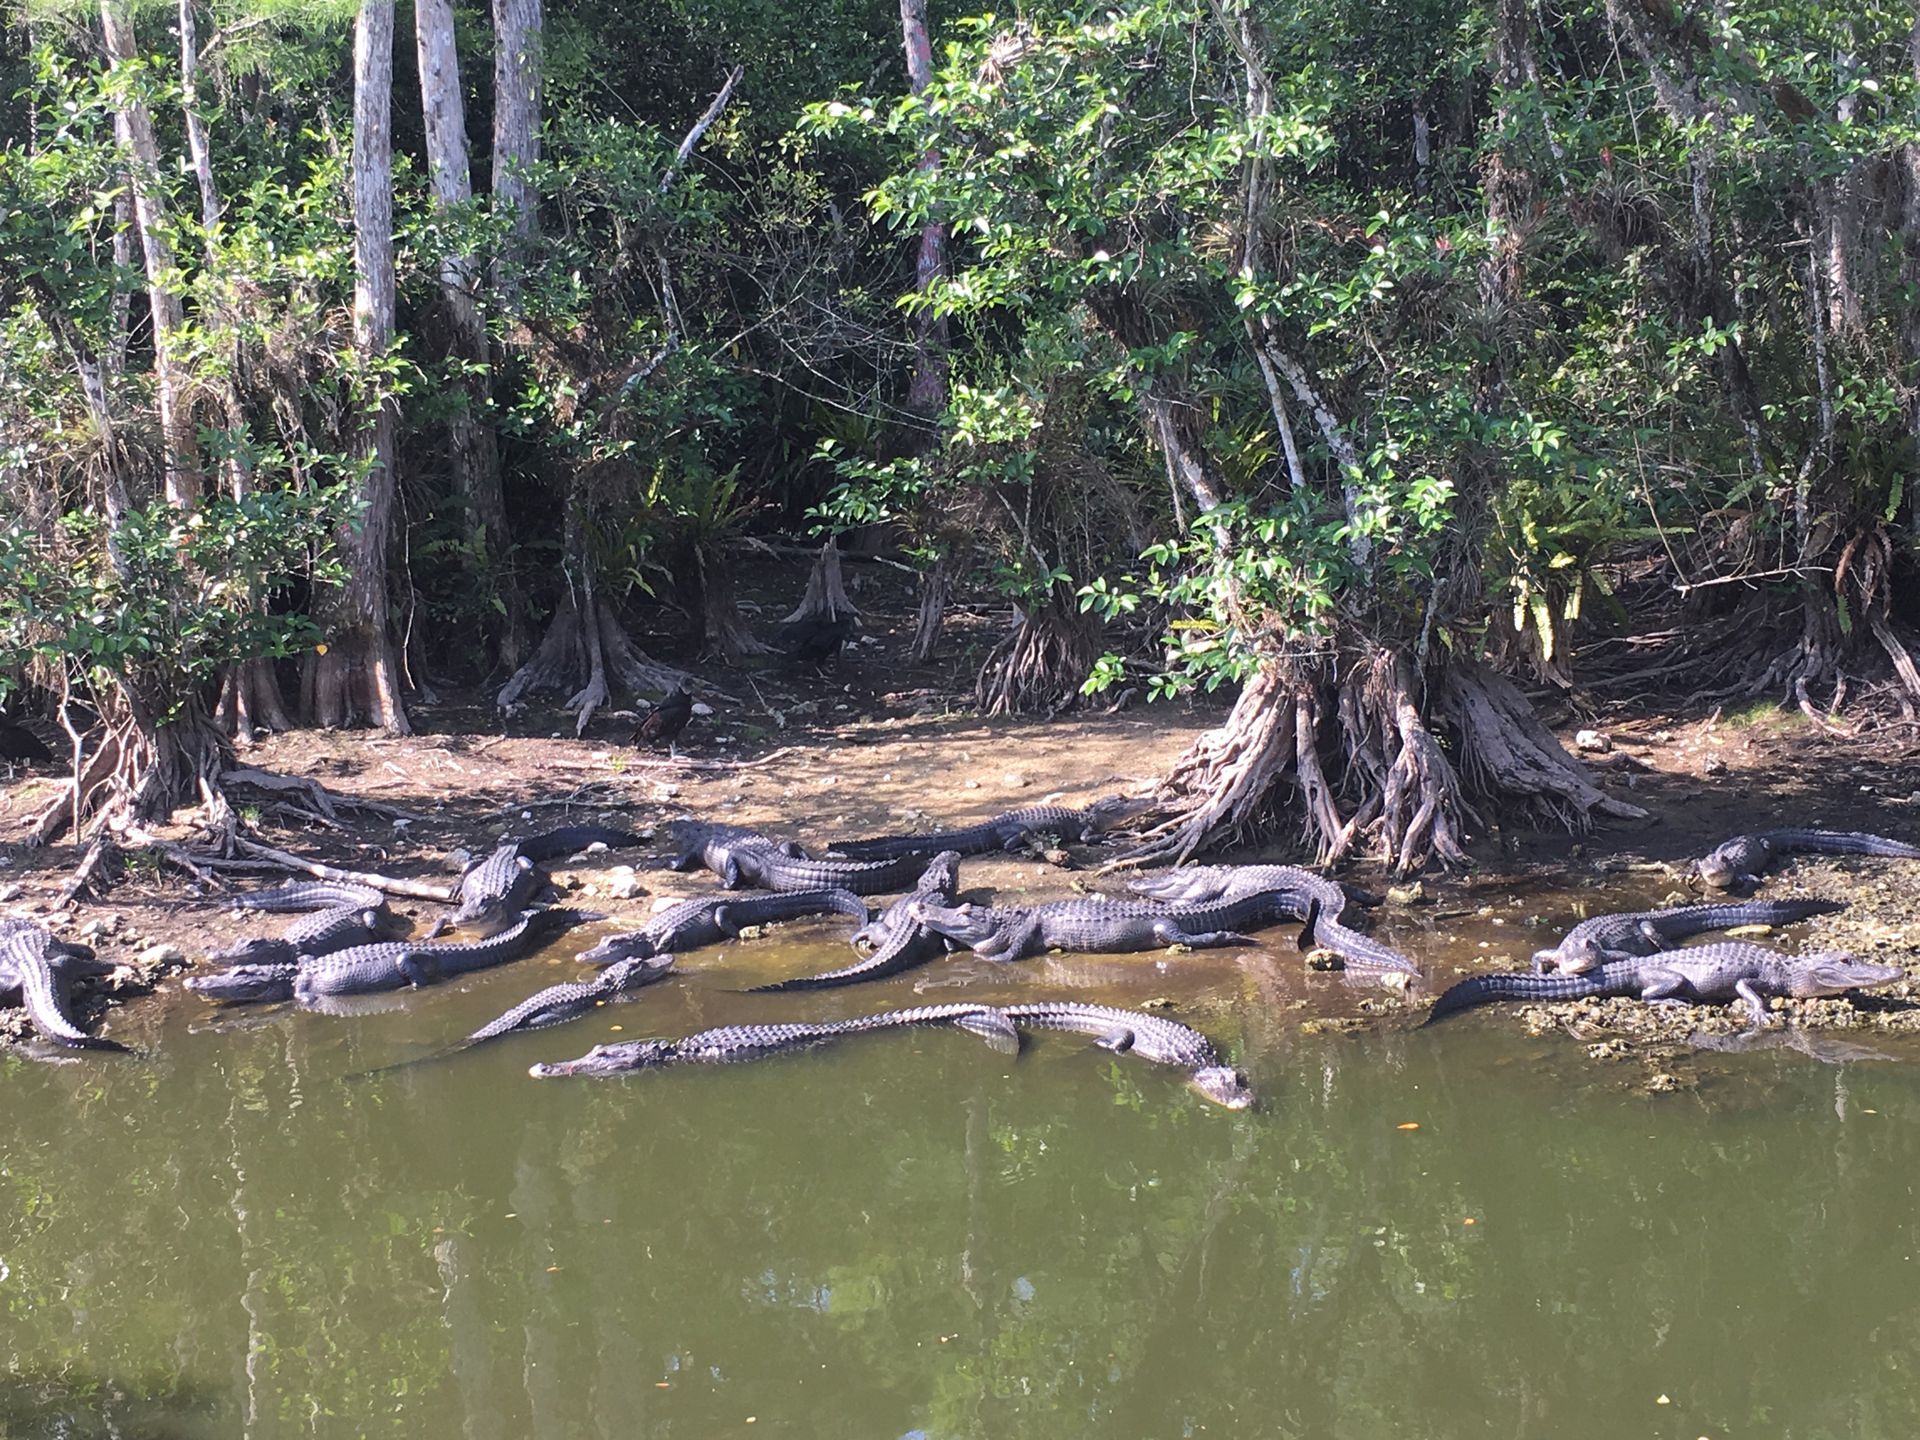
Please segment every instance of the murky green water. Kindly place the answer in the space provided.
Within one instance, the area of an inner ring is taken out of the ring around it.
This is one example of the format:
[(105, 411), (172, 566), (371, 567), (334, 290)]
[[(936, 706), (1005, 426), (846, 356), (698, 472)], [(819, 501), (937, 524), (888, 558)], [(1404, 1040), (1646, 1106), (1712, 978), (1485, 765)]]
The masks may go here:
[[(1650, 1099), (1631, 1092), (1634, 1072), (1476, 1017), (1435, 1031), (1301, 1037), (1298, 1002), (1318, 987), (1278, 935), (1271, 952), (1031, 964), (1014, 978), (969, 961), (901, 982), (812, 996), (739, 997), (729, 988), (841, 962), (837, 935), (825, 926), (687, 958), (690, 973), (583, 1023), (365, 1081), (344, 1078), (454, 1038), (563, 971), (526, 963), (353, 1020), (283, 1011), (219, 1015), (191, 1001), (148, 1002), (115, 1025), (150, 1058), (54, 1064), (2, 1059), (0, 1432), (10, 1435), (542, 1437), (1408, 1437), (1909, 1437), (1920, 1433), (1920, 1066), (1818, 1065), (1791, 1053), (1702, 1057), (1696, 1092)], [(578, 1054), (619, 1024), (628, 1038), (739, 1019), (856, 1013), (922, 999), (1068, 992), (1126, 1003), (1169, 992), (1253, 1074), (1264, 1108), (1238, 1116), (1207, 1106), (1172, 1073), (1042, 1035), (1016, 1063), (963, 1033), (899, 1033), (750, 1067), (577, 1082), (528, 1080), (528, 1063)]]

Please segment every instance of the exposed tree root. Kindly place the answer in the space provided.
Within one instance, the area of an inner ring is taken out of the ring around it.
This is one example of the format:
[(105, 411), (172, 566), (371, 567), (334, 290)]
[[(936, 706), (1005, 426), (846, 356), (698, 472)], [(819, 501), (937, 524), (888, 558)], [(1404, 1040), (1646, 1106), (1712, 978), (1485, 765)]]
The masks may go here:
[(303, 695), (311, 722), (324, 728), (347, 728), (370, 724), (394, 735), (412, 734), (412, 725), (397, 697), (401, 694), (398, 660), (392, 642), (383, 629), (364, 625), (354, 629), (335, 629), (330, 644), (309, 655), (303, 679)]
[(292, 872), (310, 875), (320, 879), (366, 885), (392, 894), (446, 903), (454, 898), (455, 886), (417, 881), (370, 872), (345, 870), (298, 856), (242, 838), (237, 841), (236, 848), (239, 853)]
[(635, 646), (614, 617), (588, 590), (583, 596), (570, 591), (568, 602), (555, 616), (536, 652), (507, 682), (495, 697), (499, 708), (510, 711), (523, 695), (572, 690), (563, 707), (576, 713), (576, 734), (583, 733), (596, 710), (610, 703), (614, 683), (632, 692), (664, 692), (691, 679), (684, 672), (656, 663)]
[(951, 588), (947, 558), (941, 555), (921, 574), (917, 622), (909, 653), (911, 662), (925, 665), (933, 659), (939, 645)]
[[(1122, 863), (1183, 862), (1203, 848), (1231, 844), (1269, 827), (1281, 809), (1292, 809), (1323, 863), (1341, 860), (1366, 836), (1378, 856), (1400, 874), (1434, 861), (1464, 863), (1468, 828), (1481, 823), (1481, 810), (1516, 803), (1538, 818), (1584, 828), (1596, 813), (1616, 818), (1642, 818), (1646, 812), (1602, 793), (1535, 718), (1521, 694), (1502, 678), (1468, 663), (1445, 666), (1422, 704), (1412, 666), (1397, 651), (1375, 648), (1333, 683), (1320, 662), (1266, 663), (1249, 679), (1225, 724), (1197, 739), (1163, 779), (1156, 796), (1170, 814)], [(1448, 722), (1459, 768), (1430, 724), (1432, 715)], [(1353, 809), (1342, 815), (1341, 796)]]
[(1051, 597), (1046, 604), (1023, 613), (1014, 630), (995, 645), (983, 664), (976, 685), (976, 702), (982, 713), (992, 716), (1016, 713), (1053, 713), (1075, 704), (1099, 651), (1092, 625), (1068, 603)]
[(91, 752), (79, 752), (76, 773), (65, 781), (29, 828), (28, 845), (44, 845), (73, 830), (77, 838), (94, 839), (113, 829), (162, 818), (195, 797), (218, 800), (220, 776), (232, 762), (228, 742), (200, 707), (189, 704), (184, 715), (163, 725), (138, 725), (123, 698), (107, 707), (104, 732)]
[(703, 547), (695, 550), (694, 559), (699, 587), (704, 645), (731, 663), (746, 657), (773, 653), (772, 648), (753, 634), (738, 606), (733, 569), (722, 557), (711, 554)]
[(822, 546), (809, 578), (802, 601), (783, 623), (790, 624), (817, 617), (831, 620), (843, 615), (857, 616), (861, 613), (848, 596), (842, 575), (840, 554), (835, 539), (829, 538)]
[(243, 745), (253, 744), (260, 729), (282, 734), (293, 727), (272, 662), (266, 659), (252, 659), (229, 666), (223, 674), (220, 696), (215, 709), (215, 724)]

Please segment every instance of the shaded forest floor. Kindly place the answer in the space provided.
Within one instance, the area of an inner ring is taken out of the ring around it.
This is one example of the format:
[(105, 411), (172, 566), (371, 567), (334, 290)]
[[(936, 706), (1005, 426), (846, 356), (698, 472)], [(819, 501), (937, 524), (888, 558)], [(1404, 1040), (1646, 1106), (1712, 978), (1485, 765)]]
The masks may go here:
[[(856, 593), (866, 632), (827, 673), (697, 667), (714, 713), (694, 718), (678, 761), (631, 745), (636, 712), (606, 712), (581, 739), (550, 699), (503, 718), (486, 690), (454, 692), (415, 711), (421, 733), (404, 739), (312, 730), (271, 737), (243, 753), (240, 763), (317, 781), (339, 798), (375, 800), (400, 816), (343, 808), (333, 829), (291, 824), (269, 812), (249, 814), (266, 843), (334, 864), (451, 885), (463, 861), (506, 836), (594, 820), (650, 832), (678, 814), (722, 820), (815, 844), (838, 838), (963, 825), (1021, 805), (1082, 802), (1147, 784), (1225, 711), (1223, 705), (1183, 702), (1035, 719), (983, 720), (970, 712), (972, 663), (997, 634), (1005, 612), (956, 614), (946, 663), (916, 669), (905, 662), (913, 621), (902, 586)], [(1311, 1026), (1367, 1025), (1419, 1016), (1428, 997), (1463, 972), (1525, 967), (1530, 953), (1586, 914), (1685, 901), (1684, 863), (1730, 833), (1778, 825), (1822, 825), (1920, 840), (1920, 747), (1899, 728), (1852, 741), (1824, 735), (1794, 712), (1760, 706), (1740, 714), (1684, 717), (1621, 708), (1566, 720), (1609, 735), (1613, 752), (1590, 758), (1609, 787), (1652, 812), (1648, 823), (1581, 836), (1498, 824), (1474, 839), (1475, 869), (1430, 876), (1374, 914), (1373, 930), (1426, 968), (1427, 985), (1409, 997), (1286, 981), (1269, 989)], [(30, 851), (11, 841), (55, 786), (49, 773), (0, 778), (0, 911), (34, 915), (124, 968), (80, 999), (83, 1017), (154, 989), (178, 992), (163, 976), (258, 929), (201, 898), (185, 875), (136, 859), (101, 902), (57, 915), (52, 904), (79, 856), (70, 846)], [(1822, 1027), (1920, 1031), (1920, 904), (1905, 864), (1814, 857), (1790, 865), (1763, 893), (1848, 899), (1850, 911), (1794, 929), (1787, 938), (1903, 964), (1915, 978), (1860, 1000), (1795, 1005), (1796, 1017)], [(1597, 1055), (1651, 1056), (1649, 1076), (1673, 1073), (1659, 1049), (1741, 1028), (1732, 1009), (1676, 1013), (1618, 1000), (1524, 1009), (1520, 1020), (1535, 1031), (1570, 1030)], [(601, 932), (634, 927), (662, 901), (709, 889), (711, 877), (668, 873), (661, 844), (558, 866), (560, 888), (614, 918)], [(1072, 856), (1029, 854), (968, 862), (968, 899), (1018, 901), (1121, 888), (1121, 876), (1090, 874), (1114, 851), (1080, 850)], [(1290, 977), (1302, 970), (1288, 931), (1263, 936), (1266, 961)], [(1351, 878), (1383, 892), (1388, 880), (1361, 864)], [(435, 910), (428, 902), (400, 902), (420, 928)], [(183, 811), (168, 834), (190, 839), (195, 816)], [(1238, 963), (1215, 951), (1181, 964)], [(18, 1011), (5, 1011), (0, 1030), (24, 1029)], [(1260, 853), (1295, 859), (1280, 842)]]

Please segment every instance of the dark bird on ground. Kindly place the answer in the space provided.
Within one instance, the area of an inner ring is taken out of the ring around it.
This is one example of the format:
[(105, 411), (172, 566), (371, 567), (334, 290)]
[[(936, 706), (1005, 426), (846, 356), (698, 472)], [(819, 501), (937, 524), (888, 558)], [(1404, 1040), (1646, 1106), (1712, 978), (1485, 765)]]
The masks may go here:
[(784, 625), (777, 635), (774, 646), (796, 664), (822, 665), (835, 656), (850, 637), (855, 623), (854, 616), (849, 615), (815, 616)]
[(683, 686), (677, 684), (671, 692), (651, 708), (636, 730), (634, 740), (636, 744), (656, 745), (662, 741), (668, 742), (670, 755), (677, 754), (673, 743), (689, 723), (693, 713), (693, 700)]
[(0, 759), (12, 762), (27, 761), (51, 761), (55, 758), (49, 747), (30, 731), (12, 722), (0, 720)]

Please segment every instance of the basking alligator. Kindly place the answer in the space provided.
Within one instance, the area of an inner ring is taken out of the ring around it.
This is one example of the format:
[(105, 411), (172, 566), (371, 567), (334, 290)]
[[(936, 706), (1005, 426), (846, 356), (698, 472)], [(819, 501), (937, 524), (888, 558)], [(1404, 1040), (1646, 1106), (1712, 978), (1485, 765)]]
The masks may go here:
[(1778, 925), (1845, 910), (1844, 903), (1807, 898), (1684, 906), (1592, 917), (1576, 925), (1552, 947), (1533, 952), (1533, 971), (1538, 974), (1550, 969), (1566, 974), (1581, 974), (1609, 961), (1654, 953), (1695, 934), (1750, 925)]
[(1901, 967), (1860, 962), (1845, 952), (1821, 952), (1793, 957), (1752, 943), (1726, 942), (1607, 962), (1581, 975), (1496, 974), (1471, 977), (1454, 985), (1438, 998), (1426, 1023), (1431, 1024), (1464, 1008), (1500, 1000), (1553, 1001), (1593, 996), (1630, 995), (1646, 1000), (1743, 1001), (1755, 1027), (1765, 1024), (1767, 996), (1813, 998), (1892, 983), (1905, 975)]
[(290, 925), (284, 935), (278, 938), (254, 937), (231, 949), (207, 955), (209, 962), (222, 965), (296, 962), (302, 956), (324, 956), (344, 949), (387, 939), (398, 927), (397, 919), (383, 904), (365, 908), (347, 906), (315, 913)]
[(1793, 852), (1863, 855), (1896, 858), (1920, 858), (1920, 847), (1867, 833), (1788, 828), (1735, 836), (1692, 864), (1691, 873), (1712, 889), (1749, 890), (1776, 856)]
[(830, 988), (893, 975), (934, 957), (951, 946), (945, 937), (928, 927), (915, 911), (916, 904), (951, 905), (958, 892), (958, 851), (947, 851), (933, 857), (911, 893), (895, 902), (854, 936), (855, 943), (872, 943), (872, 952), (851, 965), (820, 974), (754, 987), (759, 993)]
[(1100, 1046), (1118, 1053), (1129, 1053), (1152, 1062), (1188, 1068), (1190, 1083), (1205, 1097), (1229, 1109), (1249, 1109), (1255, 1098), (1245, 1077), (1226, 1062), (1205, 1035), (1165, 1018), (1111, 1007), (1065, 1002), (1030, 1002), (996, 1007), (1018, 1026), (1070, 1031), (1094, 1036)]
[(538, 1079), (570, 1075), (608, 1075), (685, 1063), (706, 1064), (745, 1062), (802, 1048), (845, 1036), (892, 1028), (951, 1024), (982, 1036), (998, 1048), (1018, 1050), (1018, 1035), (1008, 1017), (999, 1009), (979, 1004), (955, 1003), (901, 1010), (837, 1022), (729, 1026), (706, 1030), (680, 1040), (650, 1040), (596, 1046), (585, 1055), (569, 1061), (531, 1066), (529, 1073)]
[(777, 842), (740, 827), (688, 820), (672, 821), (668, 830), (680, 852), (670, 863), (672, 869), (684, 871), (700, 865), (716, 873), (728, 890), (747, 885), (778, 891), (844, 889), (860, 896), (907, 890), (922, 870), (922, 859), (916, 852), (878, 861), (810, 860), (792, 842)]
[(454, 1049), (464, 1049), (504, 1035), (554, 1027), (577, 1018), (602, 1005), (663, 979), (673, 968), (673, 955), (663, 953), (655, 955), (633, 956), (616, 961), (585, 982), (562, 983), (547, 987), (469, 1035)]
[(886, 837), (834, 843), (828, 849), (829, 855), (850, 859), (887, 859), (906, 855), (929, 856), (948, 850), (964, 856), (1014, 849), (1031, 835), (1048, 833), (1072, 841), (1092, 843), (1118, 825), (1150, 808), (1152, 801), (1113, 796), (1081, 810), (1052, 806), (1029, 807), (1008, 812), (975, 826), (955, 831), (919, 835)]
[(698, 897), (674, 904), (647, 921), (639, 930), (608, 937), (580, 956), (581, 963), (603, 965), (629, 958), (681, 952), (735, 937), (745, 927), (811, 915), (838, 912), (868, 922), (869, 909), (859, 897), (845, 890), (827, 889), (749, 897), (721, 896)]
[(217, 974), (189, 978), (187, 987), (205, 998), (236, 1003), (294, 999), (305, 1003), (319, 997), (370, 993), (428, 985), (448, 977), (517, 960), (537, 943), (571, 926), (606, 918), (598, 913), (557, 908), (524, 912), (516, 924), (486, 939), (470, 942), (395, 941), (358, 946), (323, 957), (306, 956), (294, 963), (242, 964)]
[(105, 975), (115, 967), (95, 959), (92, 949), (59, 941), (41, 927), (25, 920), (12, 919), (0, 922), (0, 991), (19, 991), (26, 1010), (40, 1036), (70, 1048), (128, 1052), (129, 1046), (82, 1031), (72, 1018), (70, 1006), (71, 981), (82, 975)]
[(1316, 944), (1341, 956), (1349, 969), (1419, 975), (1420, 967), (1401, 953), (1347, 926), (1341, 918), (1349, 905), (1348, 893), (1338, 884), (1309, 870), (1283, 865), (1187, 867), (1129, 881), (1130, 889), (1164, 901), (1186, 903), (1226, 900), (1256, 895), (1271, 896), (1278, 914), (1313, 922), (1300, 938), (1304, 949)]
[(459, 882), (457, 908), (436, 920), (424, 938), (431, 940), (453, 926), (467, 926), (488, 934), (502, 927), (549, 888), (549, 878), (542, 863), (579, 852), (596, 843), (615, 848), (646, 844), (644, 838), (624, 830), (594, 825), (565, 827), (531, 837), (507, 840), (487, 857), (469, 866)]
[(926, 926), (991, 961), (1011, 961), (1056, 949), (1089, 953), (1121, 953), (1180, 945), (1202, 948), (1254, 943), (1235, 927), (1268, 924), (1279, 911), (1272, 895), (1257, 894), (1183, 905), (1091, 899), (1062, 900), (1028, 908), (1006, 909), (964, 905), (953, 908), (916, 900), (911, 910)]

